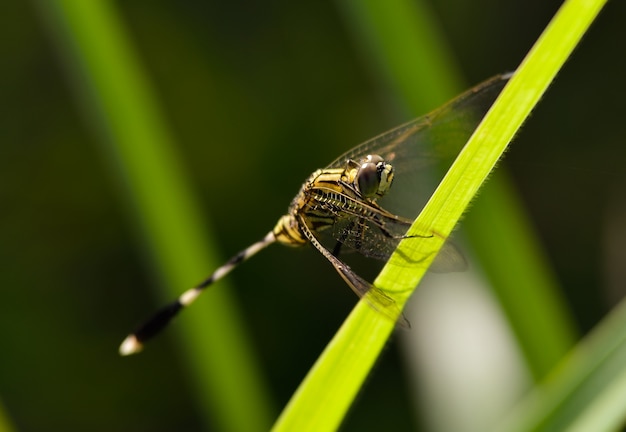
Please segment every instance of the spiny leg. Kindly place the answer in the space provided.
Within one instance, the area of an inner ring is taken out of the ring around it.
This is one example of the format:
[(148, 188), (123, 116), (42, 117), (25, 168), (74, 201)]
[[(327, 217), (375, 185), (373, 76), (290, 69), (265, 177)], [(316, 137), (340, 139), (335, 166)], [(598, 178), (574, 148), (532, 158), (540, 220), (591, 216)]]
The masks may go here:
[(128, 355), (140, 352), (145, 342), (157, 334), (184, 308), (192, 304), (203, 291), (212, 284), (226, 275), (238, 265), (267, 246), (275, 242), (276, 238), (273, 232), (269, 232), (261, 241), (257, 242), (235, 255), (225, 264), (220, 267), (209, 277), (194, 287), (186, 291), (175, 301), (159, 310), (148, 320), (141, 325), (122, 342), (119, 349), (120, 355)]
[(333, 248), (332, 255), (333, 255), (338, 258), (342, 248), (343, 244), (341, 241), (337, 241), (335, 244), (335, 246)]

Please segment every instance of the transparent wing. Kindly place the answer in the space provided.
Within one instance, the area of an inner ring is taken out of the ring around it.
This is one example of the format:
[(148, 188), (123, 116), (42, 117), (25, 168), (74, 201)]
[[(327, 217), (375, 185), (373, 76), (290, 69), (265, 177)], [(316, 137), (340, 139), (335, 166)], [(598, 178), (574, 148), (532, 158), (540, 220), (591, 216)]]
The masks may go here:
[(397, 247), (407, 229), (411, 225), (394, 222), (394, 226), (385, 227), (397, 233), (402, 233), (395, 236), (388, 236), (389, 231), (381, 231), (379, 226), (371, 221), (361, 218), (353, 217), (351, 218), (342, 218), (337, 220), (333, 227), (332, 235), (335, 240), (355, 251), (367, 257), (377, 259), (382, 261), (386, 261)]
[(332, 227), (332, 236), (335, 240), (367, 257), (386, 261), (396, 248), (398, 244), (404, 237), (412, 221), (392, 214), (379, 207), (375, 204), (357, 200), (347, 195), (343, 195), (342, 205), (334, 210), (338, 216), (334, 220)]
[(358, 159), (369, 154), (378, 154), (393, 165), (396, 173), (393, 184), (388, 194), (378, 201), (386, 210), (412, 220), (415, 218), (438, 183), (442, 175), (433, 175), (436, 171), (445, 172), (478, 125), (508, 80), (509, 75), (501, 75), (490, 79), (469, 90), (433, 112), (389, 131), (356, 147), (337, 158), (328, 168), (343, 168), (347, 159)]
[(395, 322), (402, 327), (410, 327), (409, 323), (403, 315), (395, 301), (381, 290), (368, 282), (358, 275), (346, 264), (333, 255), (329, 250), (324, 247), (307, 227), (305, 221), (301, 219), (300, 224), (304, 234), (315, 248), (330, 262), (339, 274), (359, 298), (364, 298), (367, 303), (375, 310)]
[[(401, 219), (382, 217), (383, 224), (375, 223), (370, 219), (353, 216), (338, 218), (334, 224), (332, 231), (332, 237), (343, 245), (367, 257), (386, 262), (396, 249), (400, 241), (404, 239), (404, 236), (411, 222)], [(429, 269), (435, 272), (443, 272), (464, 271), (467, 267), (467, 262), (454, 243), (447, 241), (443, 246), (435, 258)], [(422, 236), (409, 237), (408, 241), (428, 241), (433, 237), (426, 233)]]

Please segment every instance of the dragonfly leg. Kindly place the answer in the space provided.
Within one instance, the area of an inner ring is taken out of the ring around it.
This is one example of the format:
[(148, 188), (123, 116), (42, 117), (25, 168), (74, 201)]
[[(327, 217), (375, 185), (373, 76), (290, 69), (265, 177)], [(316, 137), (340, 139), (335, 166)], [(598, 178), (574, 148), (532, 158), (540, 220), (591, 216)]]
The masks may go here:
[(348, 238), (348, 234), (352, 229), (354, 225), (354, 224), (353, 220), (348, 224), (347, 228), (343, 230), (336, 243), (333, 249), (332, 253), (335, 257), (339, 257), (340, 252), (344, 242)]
[(337, 241), (332, 251), (332, 255), (333, 255), (338, 258), (343, 244), (341, 241)]

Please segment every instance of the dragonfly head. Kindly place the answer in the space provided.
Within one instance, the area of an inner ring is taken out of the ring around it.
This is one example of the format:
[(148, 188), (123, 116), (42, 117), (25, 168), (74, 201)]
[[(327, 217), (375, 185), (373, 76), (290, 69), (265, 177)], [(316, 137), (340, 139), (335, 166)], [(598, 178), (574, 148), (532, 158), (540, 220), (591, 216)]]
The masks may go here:
[(394, 176), (394, 170), (392, 165), (388, 163), (379, 155), (368, 155), (361, 163), (355, 178), (355, 182), (360, 192), (364, 197), (372, 199), (379, 198), (386, 194), (391, 186)]

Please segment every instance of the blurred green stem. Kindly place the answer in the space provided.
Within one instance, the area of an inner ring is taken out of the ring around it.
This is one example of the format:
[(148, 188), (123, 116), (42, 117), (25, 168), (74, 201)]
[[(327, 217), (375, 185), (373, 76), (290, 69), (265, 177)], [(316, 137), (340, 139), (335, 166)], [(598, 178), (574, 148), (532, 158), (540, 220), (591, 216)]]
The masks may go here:
[[(189, 186), (172, 138), (146, 75), (136, 57), (112, 2), (105, 0), (40, 0), (35, 2), (47, 24), (61, 54), (73, 89), (93, 124), (112, 163), (111, 167), (125, 192), (136, 224), (142, 232), (145, 250), (149, 251), (168, 291), (158, 301), (170, 301), (203, 277), (219, 260), (206, 246), (210, 238)], [(219, 430), (240, 431), (254, 431), (266, 429), (271, 422), (272, 412), (265, 388), (235, 306), (226, 291), (216, 286), (178, 323), (190, 381), (197, 391), (200, 404), (197, 409), (205, 415), (206, 423), (213, 425)], [(116, 352), (117, 346), (111, 346), (111, 353)]]
[(10, 421), (5, 409), (4, 405), (0, 402), (0, 432), (12, 432), (15, 430)]
[(564, 431), (613, 431), (622, 430), (626, 413), (626, 323), (626, 300), (622, 300), (564, 359), (551, 375), (531, 392), (495, 431), (519, 432), (532, 431), (541, 432)]

